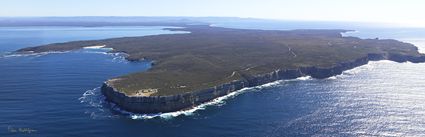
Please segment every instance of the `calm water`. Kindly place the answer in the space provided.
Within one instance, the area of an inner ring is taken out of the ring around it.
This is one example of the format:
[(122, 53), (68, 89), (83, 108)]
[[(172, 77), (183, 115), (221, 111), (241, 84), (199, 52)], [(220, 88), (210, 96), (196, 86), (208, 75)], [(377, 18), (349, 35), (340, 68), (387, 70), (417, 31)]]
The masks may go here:
[[(386, 61), (374, 62), (356, 69), (347, 71), (342, 75), (323, 80), (305, 78), (287, 81), (281, 81), (254, 88), (245, 89), (222, 101), (217, 101), (213, 105), (200, 108), (194, 112), (186, 112), (165, 114), (149, 119), (140, 115), (128, 114), (105, 102), (98, 89), (102, 82), (109, 78), (137, 71), (147, 70), (150, 66), (148, 62), (133, 63), (125, 61), (119, 55), (105, 54), (106, 50), (100, 49), (93, 50), (88, 49), (63, 53), (55, 53), (43, 55), (21, 56), (8, 56), (0, 55), (0, 136), (112, 136), (191, 136), (195, 137), (204, 136), (355, 136), (425, 136), (425, 71), (425, 64), (397, 63)], [(0, 54), (4, 54), (23, 47), (32, 46), (54, 42), (87, 39), (97, 39), (115, 37), (172, 33), (161, 29), (161, 27), (103, 27), (93, 28), (71, 27), (29, 27), (25, 28), (0, 28)], [(382, 29), (378, 30), (367, 28), (351, 35), (367, 38), (379, 37), (384, 38), (394, 38), (414, 43), (421, 47), (425, 47), (425, 30), (417, 29)], [(37, 130), (30, 134), (19, 132), (19, 128)], [(235, 27), (261, 28), (261, 26), (251, 26), (243, 24)], [(276, 25), (268, 28), (279, 29), (288, 29), (288, 27)]]

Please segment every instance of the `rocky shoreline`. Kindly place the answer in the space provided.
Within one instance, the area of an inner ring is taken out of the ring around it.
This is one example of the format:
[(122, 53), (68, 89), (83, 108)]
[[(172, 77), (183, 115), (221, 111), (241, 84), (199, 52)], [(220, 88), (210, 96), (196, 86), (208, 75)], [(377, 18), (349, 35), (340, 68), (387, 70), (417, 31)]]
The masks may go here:
[(170, 112), (187, 109), (200, 104), (228, 94), (246, 87), (253, 87), (279, 80), (292, 79), (304, 76), (309, 76), (320, 79), (340, 74), (344, 71), (366, 64), (372, 60), (390, 60), (398, 62), (410, 61), (416, 63), (425, 61), (425, 54), (419, 53), (417, 48), (412, 44), (390, 39), (362, 39), (354, 37), (344, 37), (340, 34), (348, 30), (291, 30), (287, 31), (275, 30), (254, 30), (213, 27), (205, 25), (189, 25), (183, 28), (176, 28), (167, 30), (190, 32), (182, 34), (169, 34), (135, 37), (112, 38), (108, 39), (64, 42), (20, 49), (15, 52), (20, 53), (38, 53), (76, 50), (89, 47), (94, 48), (102, 47), (113, 49), (112, 53), (126, 53), (126, 59), (130, 61), (137, 61), (147, 59), (154, 61), (152, 68), (146, 71), (119, 76), (105, 82), (102, 87), (102, 92), (110, 102), (114, 102), (123, 109), (131, 112), (142, 113), (151, 113)]
[(166, 96), (142, 96), (144, 97), (129, 96), (117, 90), (107, 82), (102, 85), (101, 90), (102, 94), (105, 95), (107, 100), (116, 104), (121, 108), (127, 111), (138, 113), (160, 113), (177, 111), (190, 108), (241, 89), (247, 87), (252, 87), (261, 85), (279, 80), (293, 79), (304, 76), (310, 76), (314, 78), (322, 79), (341, 74), (343, 71), (367, 64), (369, 61), (388, 60), (399, 62), (404, 62), (409, 61), (415, 63), (425, 62), (425, 56), (414, 56), (395, 54), (368, 54), (367, 56), (346, 62), (339, 63), (331, 67), (326, 68), (312, 67), (304, 67), (296, 69), (274, 70), (276, 71), (261, 75), (249, 77), (244, 77), (243, 79), (220, 85), (210, 88), (198, 91)]

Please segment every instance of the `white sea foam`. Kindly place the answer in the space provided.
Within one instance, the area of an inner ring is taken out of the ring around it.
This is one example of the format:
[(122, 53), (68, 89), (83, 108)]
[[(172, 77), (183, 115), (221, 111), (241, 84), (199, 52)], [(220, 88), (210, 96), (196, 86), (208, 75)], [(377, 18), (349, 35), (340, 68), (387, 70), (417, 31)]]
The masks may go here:
[(133, 119), (150, 119), (158, 117), (161, 118), (166, 119), (170, 119), (181, 115), (188, 116), (193, 115), (196, 111), (203, 110), (210, 106), (219, 106), (224, 105), (226, 100), (231, 99), (243, 93), (251, 91), (256, 91), (260, 89), (260, 90), (266, 88), (274, 87), (278, 85), (280, 85), (284, 82), (291, 81), (301, 81), (310, 80), (314, 79), (309, 76), (304, 76), (306, 77), (300, 77), (296, 79), (288, 80), (280, 80), (253, 87), (244, 88), (240, 90), (232, 92), (224, 96), (220, 97), (217, 98), (205, 103), (201, 104), (190, 109), (172, 112), (165, 113), (149, 114), (135, 114), (130, 112), (126, 112), (124, 113), (130, 114), (130, 118)]
[(81, 102), (79, 103), (83, 103), (90, 107), (89, 109), (85, 111), (86, 114), (90, 114), (91, 119), (92, 118), (96, 118), (99, 113), (96, 113), (97, 110), (102, 108), (101, 105), (103, 100), (105, 100), (101, 98), (104, 97), (98, 94), (99, 92), (100, 87), (96, 87), (96, 88), (89, 90), (85, 91), (82, 96), (78, 100)]
[(172, 112), (151, 114), (139, 114), (130, 112), (123, 110), (115, 104), (110, 102), (105, 102), (105, 98), (100, 91), (100, 87), (95, 88), (87, 91), (83, 93), (82, 97), (78, 98), (80, 102), (92, 108), (85, 112), (91, 116), (89, 117), (96, 118), (102, 118), (115, 117), (118, 115), (114, 115), (107, 111), (105, 111), (104, 105), (109, 103), (111, 109), (124, 115), (129, 117), (129, 118), (137, 120), (138, 119), (154, 119), (152, 118), (171, 119), (180, 116), (190, 116), (201, 110), (205, 110), (207, 107), (214, 106), (220, 106), (224, 105), (226, 100), (233, 98), (243, 93), (253, 91), (261, 91), (261, 89), (269, 88), (274, 87), (280, 85), (285, 82), (292, 81), (299, 81), (314, 80), (309, 76), (301, 77), (296, 79), (286, 80), (281, 80), (264, 84), (259, 86), (246, 88), (230, 93), (226, 95), (212, 100), (189, 109)]
[[(246, 92), (261, 91), (264, 89), (275, 87), (281, 85), (286, 82), (297, 81), (302, 81), (315, 80), (310, 76), (305, 76), (294, 79), (288, 80), (281, 80), (269, 83), (254, 87), (244, 88), (242, 89), (217, 98), (189, 109), (172, 112), (151, 114), (142, 114), (134, 113), (123, 110), (115, 104), (110, 102), (105, 102), (105, 98), (100, 92), (100, 87), (95, 88), (91, 90), (87, 90), (79, 99), (81, 103), (85, 103), (89, 106), (95, 108), (86, 112), (88, 114), (93, 118), (106, 117), (116, 117), (119, 115), (114, 115), (108, 111), (105, 111), (104, 104), (109, 104), (112, 110), (121, 113), (121, 117), (123, 115), (135, 120), (144, 119), (142, 120), (158, 118), (163, 119), (171, 119), (180, 116), (190, 116), (201, 110), (204, 110), (211, 106), (221, 106), (225, 104), (227, 99), (231, 99), (237, 96)], [(328, 79), (337, 79), (341, 77), (350, 76), (358, 73), (362, 71), (367, 70), (373, 69), (374, 66), (382, 62), (392, 62), (390, 61), (374, 61), (362, 66), (346, 71), (341, 75), (331, 77)]]
[(299, 80), (303, 81), (307, 80), (311, 80), (314, 79), (310, 76), (302, 76), (304, 77), (299, 77), (294, 80)]
[(82, 97), (79, 98), (80, 102), (81, 103), (90, 102), (93, 101), (89, 99), (91, 98), (87, 98), (94, 95), (96, 95), (96, 91), (100, 89), (100, 87), (96, 87), (96, 88), (89, 90), (87, 90), (87, 91), (83, 93)]
[(85, 114), (91, 115), (89, 116), (94, 119), (103, 118), (115, 118), (120, 116), (118, 115), (116, 115), (109, 112), (107, 106), (108, 102), (105, 101), (106, 97), (102, 95), (100, 91), (100, 87), (96, 87), (96, 88), (89, 90), (85, 91), (82, 96), (78, 99), (80, 102), (80, 103), (84, 104), (88, 107), (85, 111)]
[(165, 113), (147, 114), (138, 114), (130, 112), (123, 110), (114, 103), (109, 102), (105, 102), (105, 98), (100, 91), (100, 87), (85, 91), (79, 99), (80, 103), (85, 104), (90, 107), (85, 113), (90, 115), (91, 118), (110, 118), (118, 116), (113, 114), (105, 110), (104, 105), (107, 103), (110, 105), (111, 109), (115, 111), (125, 115), (132, 119), (151, 119), (156, 118), (167, 119), (171, 119), (178, 116), (188, 116), (193, 115), (196, 111), (203, 110), (210, 106), (220, 106), (225, 104), (225, 100), (232, 98), (245, 92), (251, 91), (255, 91), (255, 90), (264, 88), (271, 87), (281, 84), (284, 80), (281, 80), (254, 87), (246, 88), (233, 92), (221, 97), (219, 97), (208, 102), (201, 104), (190, 109), (172, 112)]
[(124, 115), (132, 119), (154, 119), (152, 118), (171, 119), (180, 116), (190, 116), (194, 114), (198, 111), (203, 110), (210, 106), (220, 106), (224, 105), (226, 100), (233, 98), (243, 93), (251, 91), (259, 91), (262, 89), (273, 87), (280, 85), (285, 82), (290, 81), (298, 81), (313, 80), (309, 75), (305, 77), (301, 77), (296, 79), (286, 80), (281, 80), (254, 87), (244, 88), (240, 90), (233, 92), (221, 97), (219, 97), (208, 102), (199, 105), (189, 109), (178, 111), (165, 113), (147, 114), (139, 114), (130, 112), (123, 110), (115, 104), (110, 102), (105, 102), (105, 98), (100, 91), (100, 87), (95, 88), (87, 91), (83, 93), (82, 97), (79, 98), (80, 103), (86, 104), (92, 109), (88, 109), (85, 113), (90, 115), (91, 118), (111, 118), (119, 116), (115, 115), (105, 110), (105, 104), (110, 104), (111, 109)]
[[(334, 80), (339, 78), (336, 76), (332, 76), (327, 78), (327, 79)], [(341, 73), (341, 75), (342, 75), (342, 74)]]
[(130, 114), (130, 118), (133, 119), (150, 119), (158, 117), (161, 118), (166, 119), (170, 119), (181, 115), (188, 116), (192, 115), (197, 111), (206, 109), (209, 106), (219, 106), (225, 104), (225, 100), (232, 98), (236, 96), (249, 90), (251, 88), (245, 88), (228, 94), (224, 96), (216, 98), (211, 101), (201, 104), (190, 109), (172, 112), (163, 113), (151, 114), (136, 114), (128, 112), (125, 112)]
[[(282, 85), (286, 82), (295, 81), (302, 81), (315, 80), (310, 76), (305, 76), (294, 79), (288, 80), (281, 80), (277, 81), (254, 87), (246, 88), (236, 91), (224, 96), (220, 97), (186, 110), (165, 113), (147, 114), (139, 114), (130, 112), (123, 110), (114, 103), (106, 102), (104, 97), (100, 91), (100, 87), (97, 87), (91, 90), (87, 90), (79, 99), (81, 103), (84, 103), (93, 108), (85, 112), (91, 117), (94, 118), (114, 118), (118, 117), (123, 116), (136, 120), (142, 120), (159, 118), (162, 119), (172, 119), (176, 117), (183, 116), (191, 116), (195, 114), (199, 111), (204, 110), (211, 106), (221, 106), (225, 104), (227, 99), (231, 99), (237, 96), (246, 92), (265, 91), (261, 89), (271, 88)], [(373, 69), (376, 65), (383, 63), (390, 63), (393, 61), (372, 61), (365, 65), (351, 69), (346, 71), (341, 75), (328, 78), (331, 79), (338, 79), (342, 77), (351, 76), (363, 71), (369, 70)], [(111, 113), (109, 107), (115, 112), (119, 112), (119, 115)], [(106, 108), (104, 104), (108, 104)]]

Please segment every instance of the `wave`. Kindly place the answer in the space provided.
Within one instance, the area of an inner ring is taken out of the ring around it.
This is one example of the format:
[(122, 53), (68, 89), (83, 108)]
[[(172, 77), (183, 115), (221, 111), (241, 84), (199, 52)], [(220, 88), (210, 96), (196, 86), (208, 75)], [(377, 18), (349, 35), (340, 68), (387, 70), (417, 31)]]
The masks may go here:
[(81, 103), (90, 102), (88, 103), (93, 104), (93, 99), (95, 98), (90, 98), (91, 96), (96, 95), (97, 95), (97, 94), (96, 90), (97, 92), (100, 88), (101, 87), (96, 87), (96, 88), (89, 90), (85, 91), (82, 96), (82, 97), (79, 98), (80, 102)]
[[(303, 81), (310, 80), (314, 79), (310, 76), (302, 76), (304, 77), (299, 77), (293, 80), (298, 81)], [(288, 81), (292, 81), (290, 80), (285, 80)]]
[(84, 113), (90, 115), (90, 116), (93, 119), (106, 118), (114, 118), (119, 117), (119, 115), (115, 115), (110, 113), (107, 108), (108, 108), (108, 102), (106, 101), (106, 97), (102, 95), (100, 91), (100, 87), (96, 87), (96, 88), (85, 91), (81, 97), (77, 99), (83, 104), (86, 104), (86, 108), (87, 107)]
[(246, 92), (259, 91), (263, 89), (272, 88), (281, 85), (286, 82), (293, 81), (299, 81), (314, 80), (310, 76), (300, 77), (296, 79), (286, 80), (281, 80), (272, 82), (254, 87), (244, 88), (240, 90), (232, 92), (226, 95), (201, 104), (197, 106), (193, 107), (189, 109), (172, 112), (163, 113), (143, 114), (129, 112), (122, 109), (114, 103), (105, 101), (106, 97), (101, 94), (100, 87), (85, 91), (79, 99), (80, 103), (86, 104), (90, 107), (85, 113), (89, 114), (91, 118), (95, 119), (98, 118), (112, 118), (120, 115), (115, 115), (105, 110), (106, 108), (111, 109), (115, 112), (118, 112), (121, 116), (125, 116), (131, 119), (136, 120), (142, 120), (158, 118), (168, 120), (180, 116), (190, 116), (201, 110), (204, 110), (211, 106), (221, 106), (225, 104), (227, 99), (231, 99), (237, 96)]
[[(240, 90), (230, 93), (226, 95), (201, 104), (197, 106), (193, 107), (189, 109), (172, 112), (162, 113), (145, 114), (135, 113), (129, 112), (122, 109), (114, 103), (105, 101), (106, 98), (100, 93), (100, 87), (95, 88), (91, 90), (87, 90), (79, 100), (82, 103), (86, 103), (90, 106), (95, 108), (99, 111), (93, 111), (89, 112), (90, 116), (94, 118), (101, 117), (113, 117), (117, 115), (111, 115), (111, 113), (105, 114), (106, 112), (104, 109), (104, 103), (108, 103), (110, 108), (114, 111), (119, 113), (131, 119), (137, 120), (156, 119), (154, 118), (166, 119), (170, 119), (181, 116), (190, 116), (195, 114), (196, 112), (207, 109), (208, 107), (215, 106), (221, 106), (225, 104), (227, 100), (231, 99), (241, 94), (248, 92), (262, 91), (263, 89), (272, 88), (283, 85), (286, 82), (316, 80), (310, 76), (305, 76), (294, 79), (286, 80), (280, 80), (276, 81), (253, 87), (244, 88)], [(372, 61), (365, 65), (361, 66), (348, 70), (344, 71), (341, 75), (330, 77), (327, 79), (339, 79), (358, 74), (358, 73), (373, 69), (378, 65), (384, 63), (391, 63), (393, 62), (384, 60), (382, 61)]]
[(220, 106), (225, 104), (225, 100), (236, 97), (236, 96), (245, 92), (253, 88), (245, 88), (228, 94), (224, 96), (216, 98), (211, 101), (204, 103), (189, 109), (185, 110), (178, 111), (172, 112), (163, 113), (151, 114), (137, 114), (129, 112), (124, 112), (130, 114), (130, 118), (133, 119), (150, 119), (158, 117), (165, 119), (170, 119), (182, 115), (189, 116), (195, 114), (193, 113), (200, 110), (204, 110), (209, 106)]
[(244, 88), (240, 90), (232, 92), (226, 95), (212, 100), (189, 109), (185, 110), (178, 111), (165, 113), (149, 114), (137, 114), (125, 111), (125, 113), (130, 114), (130, 118), (133, 119), (151, 119), (159, 117), (160, 118), (167, 119), (171, 119), (182, 115), (187, 116), (193, 115), (196, 112), (200, 110), (205, 110), (207, 107), (212, 106), (220, 106), (224, 105), (226, 100), (231, 99), (237, 96), (246, 92), (255, 91), (260, 91), (261, 89), (272, 88), (281, 85), (285, 82), (292, 81), (301, 81), (312, 80), (314, 79), (310, 76), (306, 76), (304, 77), (300, 77), (296, 79), (286, 80), (280, 80), (253, 87)]
[(129, 61), (125, 58), (129, 56), (128, 54), (120, 52), (117, 53), (107, 53), (107, 55), (109, 55), (113, 57), (112, 60), (112, 62), (121, 63), (129, 63)]

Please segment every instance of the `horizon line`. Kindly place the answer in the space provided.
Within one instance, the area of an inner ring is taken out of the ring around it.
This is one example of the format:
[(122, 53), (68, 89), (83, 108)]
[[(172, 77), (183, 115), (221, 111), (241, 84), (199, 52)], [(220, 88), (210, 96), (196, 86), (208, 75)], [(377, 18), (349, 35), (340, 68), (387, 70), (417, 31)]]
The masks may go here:
[(424, 26), (409, 26), (401, 24), (394, 23), (388, 22), (361, 21), (333, 20), (325, 20), (327, 19), (321, 20), (297, 19), (291, 19), (271, 18), (249, 17), (226, 16), (173, 16), (129, 16), (103, 15), (81, 15), (69, 16), (65, 15), (63, 16), (0, 16), (0, 20), (2, 18), (56, 18), (94, 18), (99, 17), (120, 18), (144, 18), (142, 17), (149, 18), (223, 18), (244, 19), (259, 20), (268, 21), (272, 21), (293, 22), (315, 22), (320, 23), (318, 22), (339, 23), (355, 23), (368, 24), (381, 25), (398, 27), (413, 28), (425, 28)]

